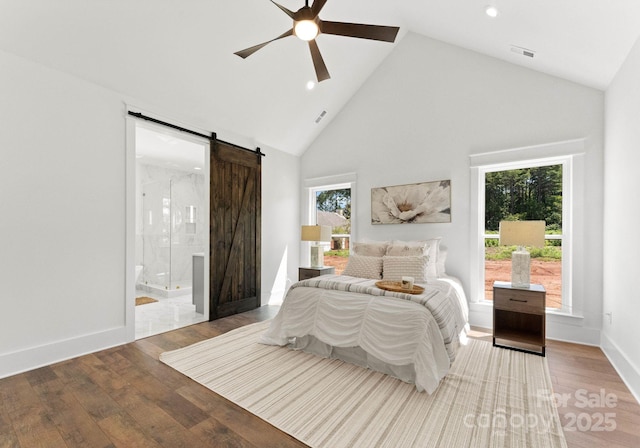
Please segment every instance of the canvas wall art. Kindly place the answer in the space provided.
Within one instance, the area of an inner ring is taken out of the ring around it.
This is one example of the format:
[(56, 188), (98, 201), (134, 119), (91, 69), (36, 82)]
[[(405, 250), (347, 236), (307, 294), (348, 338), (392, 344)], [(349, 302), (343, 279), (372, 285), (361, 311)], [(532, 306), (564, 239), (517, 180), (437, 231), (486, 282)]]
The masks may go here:
[(372, 188), (371, 193), (371, 224), (442, 223), (451, 222), (451, 180), (437, 181), (404, 185)]

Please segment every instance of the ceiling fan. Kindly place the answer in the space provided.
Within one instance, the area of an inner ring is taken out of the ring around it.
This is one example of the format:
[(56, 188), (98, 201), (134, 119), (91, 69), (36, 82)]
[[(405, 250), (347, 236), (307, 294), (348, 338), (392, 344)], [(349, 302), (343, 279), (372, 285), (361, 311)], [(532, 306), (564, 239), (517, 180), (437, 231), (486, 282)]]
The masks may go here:
[(305, 6), (294, 12), (271, 0), (274, 4), (293, 20), (293, 27), (276, 38), (234, 53), (244, 59), (270, 43), (283, 38), (294, 35), (308, 43), (315, 69), (318, 82), (329, 79), (330, 76), (315, 39), (320, 33), (390, 42), (394, 42), (399, 29), (399, 27), (324, 21), (320, 19), (319, 14), (328, 0), (315, 0), (310, 8), (308, 0), (305, 0)]

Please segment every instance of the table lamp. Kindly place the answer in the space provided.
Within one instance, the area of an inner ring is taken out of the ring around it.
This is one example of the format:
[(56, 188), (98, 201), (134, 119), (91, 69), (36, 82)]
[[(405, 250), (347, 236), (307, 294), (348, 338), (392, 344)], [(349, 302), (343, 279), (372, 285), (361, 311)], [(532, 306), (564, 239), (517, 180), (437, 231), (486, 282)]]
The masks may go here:
[(316, 268), (324, 266), (324, 250), (322, 246), (317, 243), (322, 242), (327, 242), (331, 241), (332, 228), (330, 226), (312, 225), (302, 226), (301, 237), (301, 241), (309, 241), (313, 242), (311, 246), (311, 266)]
[(515, 245), (519, 248), (512, 253), (512, 260), (511, 281), (512, 287), (528, 289), (530, 286), (530, 255), (525, 247), (543, 247), (545, 243), (545, 221), (500, 221), (500, 245)]

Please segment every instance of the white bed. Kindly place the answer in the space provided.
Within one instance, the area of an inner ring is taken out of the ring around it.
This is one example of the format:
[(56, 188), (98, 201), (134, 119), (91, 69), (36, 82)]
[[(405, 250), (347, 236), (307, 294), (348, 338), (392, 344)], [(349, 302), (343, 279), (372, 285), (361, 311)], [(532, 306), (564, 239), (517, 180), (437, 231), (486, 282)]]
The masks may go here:
[[(418, 295), (399, 293), (383, 290), (375, 286), (376, 278), (365, 278), (346, 275), (338, 276), (332, 275), (313, 278), (294, 284), (287, 294), (279, 312), (266, 332), (261, 338), (261, 343), (301, 349), (325, 357), (331, 357), (367, 367), (415, 384), (419, 391), (433, 392), (448, 371), (460, 345), (465, 343), (468, 329), (468, 306), (460, 281), (442, 274), (438, 277), (420, 279), (415, 283), (425, 288), (424, 293)], [(407, 269), (407, 260), (403, 260), (403, 269)], [(355, 272), (348, 268), (345, 272)]]

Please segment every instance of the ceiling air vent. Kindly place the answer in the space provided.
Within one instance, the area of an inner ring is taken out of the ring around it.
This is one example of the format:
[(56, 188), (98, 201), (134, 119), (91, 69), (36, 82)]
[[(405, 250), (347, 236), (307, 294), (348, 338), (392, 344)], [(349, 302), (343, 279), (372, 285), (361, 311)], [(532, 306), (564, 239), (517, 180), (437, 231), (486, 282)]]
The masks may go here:
[(511, 46), (511, 51), (515, 53), (519, 54), (532, 58), (535, 56), (535, 51), (521, 47), (515, 46)]
[(317, 124), (323, 119), (327, 112), (325, 111), (327, 110), (323, 110), (317, 118), (316, 117), (315, 123)]

